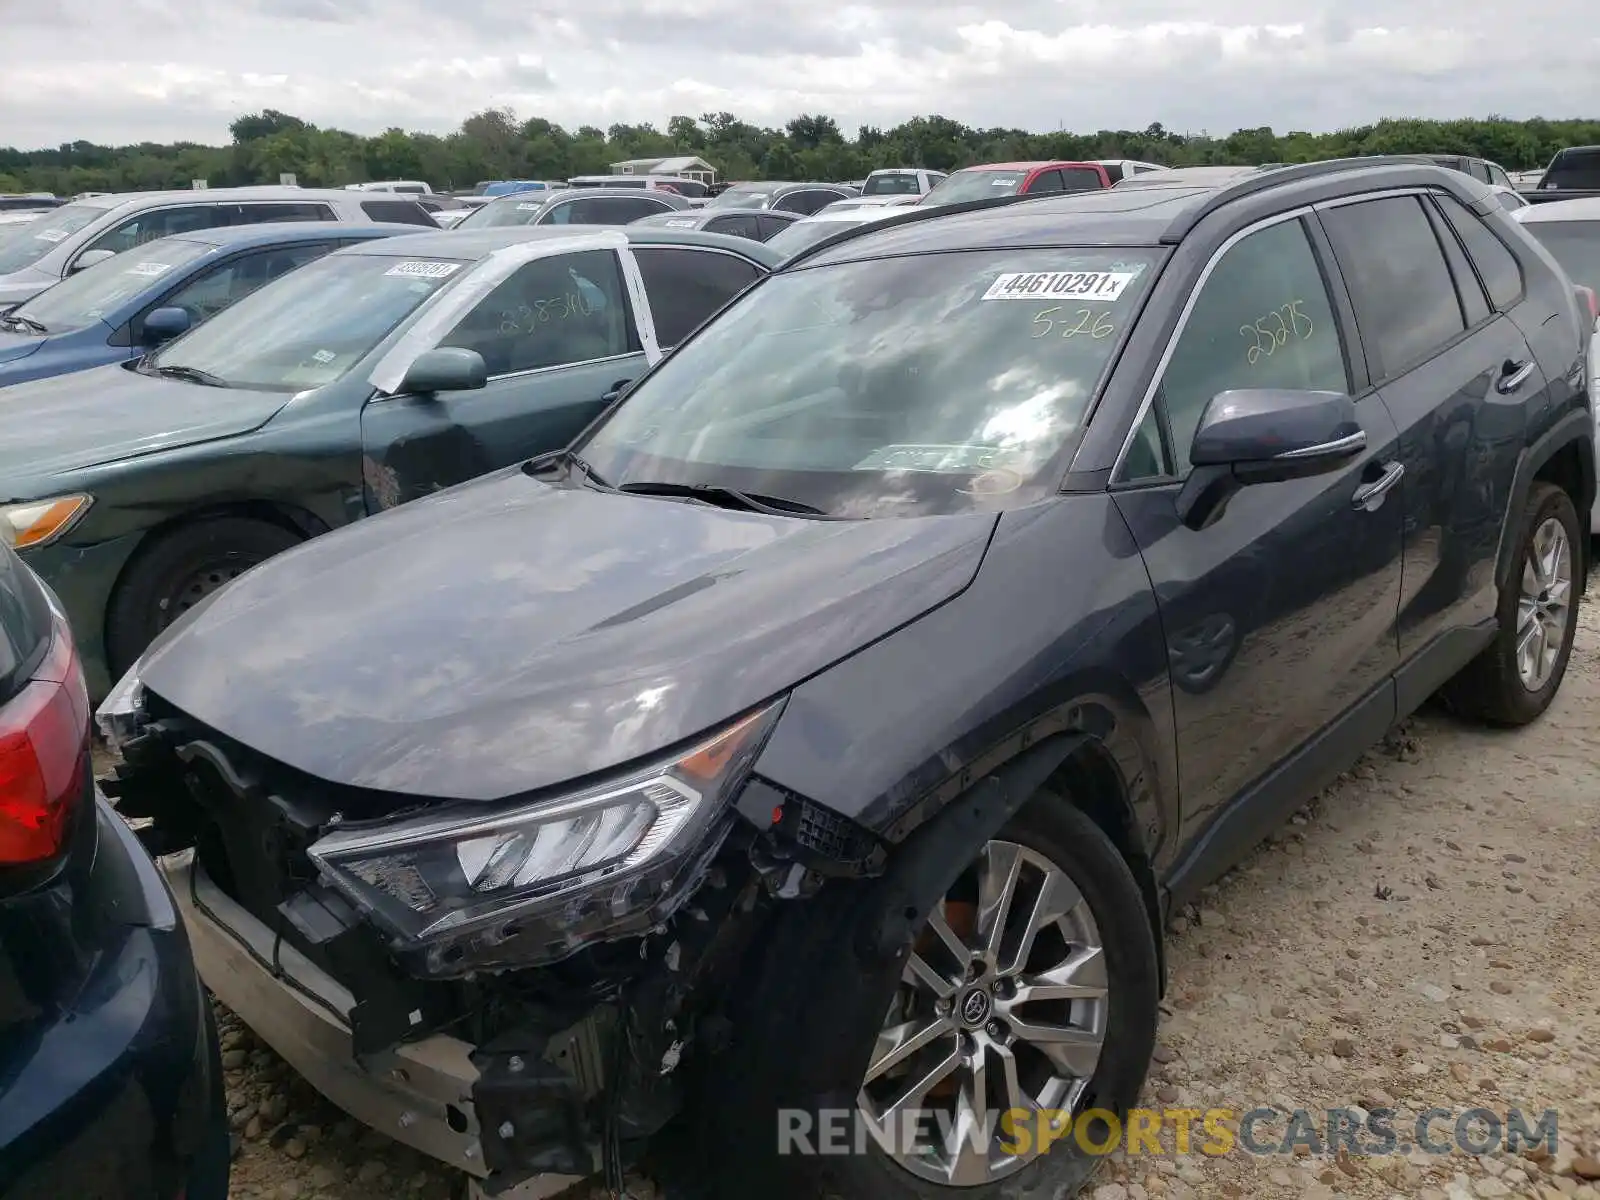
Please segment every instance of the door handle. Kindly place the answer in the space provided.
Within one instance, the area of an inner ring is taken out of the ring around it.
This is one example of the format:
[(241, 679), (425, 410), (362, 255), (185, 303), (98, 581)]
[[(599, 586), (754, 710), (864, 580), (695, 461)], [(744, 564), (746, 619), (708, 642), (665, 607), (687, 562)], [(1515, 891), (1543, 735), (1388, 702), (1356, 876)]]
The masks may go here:
[(1399, 462), (1392, 462), (1386, 466), (1381, 476), (1376, 480), (1358, 487), (1353, 496), (1352, 505), (1356, 510), (1376, 511), (1382, 504), (1387, 494), (1401, 479), (1405, 471), (1404, 465)]
[(1503, 365), (1501, 376), (1496, 386), (1498, 391), (1503, 394), (1509, 394), (1516, 391), (1533, 374), (1534, 362), (1530, 359), (1519, 363), (1508, 359)]
[(602, 402), (609, 404), (615, 402), (621, 394), (634, 380), (624, 379), (613, 383), (608, 391), (602, 397)]

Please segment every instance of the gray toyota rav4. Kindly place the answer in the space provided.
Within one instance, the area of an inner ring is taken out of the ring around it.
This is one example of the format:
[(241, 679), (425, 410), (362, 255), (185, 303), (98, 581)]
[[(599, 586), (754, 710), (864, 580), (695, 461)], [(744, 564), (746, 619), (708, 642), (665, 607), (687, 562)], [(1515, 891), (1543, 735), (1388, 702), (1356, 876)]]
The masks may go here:
[(1139, 1095), (1157, 1032), (1166, 918), (1431, 694), (1487, 723), (1525, 725), (1552, 704), (1569, 659), (1590, 548), (1581, 520), (1596, 492), (1587, 319), (1570, 280), (1471, 177), (1426, 164), (1358, 160), (1291, 167), (1206, 186), (1184, 182), (910, 212), (824, 240), (747, 289), (644, 375), (569, 446), (312, 540), (214, 592), (158, 638), (101, 709), (126, 761), (111, 786), (165, 862), (207, 984), (331, 1098), (386, 1132), (502, 1187), (541, 1173), (586, 1174), (658, 1152), (662, 1177), (740, 1200), (830, 1191), (845, 1200), (1061, 1197), (1084, 1183), (1115, 1115)]

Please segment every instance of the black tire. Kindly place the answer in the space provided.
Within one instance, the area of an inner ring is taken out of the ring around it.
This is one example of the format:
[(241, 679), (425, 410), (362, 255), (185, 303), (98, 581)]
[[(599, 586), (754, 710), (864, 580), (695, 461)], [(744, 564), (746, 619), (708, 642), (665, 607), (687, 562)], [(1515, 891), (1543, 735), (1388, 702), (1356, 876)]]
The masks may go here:
[(114, 679), (121, 676), (141, 655), (152, 639), (203, 594), (190, 590), (199, 584), (221, 585), (259, 563), (300, 543), (304, 539), (282, 527), (246, 517), (215, 517), (179, 525), (143, 546), (122, 574), (108, 606), (106, 629), (107, 654)]
[[(904, 910), (904, 877), (934, 878), (941, 896), (971, 864), (980, 847), (961, 844), (935, 821), (903, 849), (885, 880), (787, 904), (766, 941), (743, 1005), (736, 1011), (731, 1049), (703, 1081), (686, 1144), (694, 1147), (693, 1193), (729, 1200), (827, 1195), (838, 1200), (928, 1200), (957, 1194), (977, 1200), (1055, 1200), (1079, 1189), (1100, 1160), (1081, 1153), (1069, 1138), (1007, 1177), (974, 1187), (946, 1187), (917, 1178), (870, 1142), (867, 1154), (811, 1157), (779, 1154), (779, 1109), (852, 1111), (874, 1042), (893, 997), (909, 943), (925, 917)], [(1104, 1108), (1121, 1118), (1136, 1100), (1148, 1072), (1158, 1024), (1159, 970), (1156, 946), (1140, 889), (1119, 851), (1090, 819), (1059, 796), (1041, 793), (995, 836), (1040, 853), (1070, 876), (1087, 901), (1104, 944), (1109, 987), (1106, 1041), (1079, 1111)], [(900, 944), (895, 957), (883, 960), (885, 929)], [(862, 949), (876, 939), (882, 947), (875, 954)]]
[[(1582, 539), (1587, 537), (1569, 494), (1551, 483), (1535, 482), (1519, 519), (1514, 567), (1499, 596), (1497, 631), (1493, 642), (1441, 689), (1451, 710), (1496, 726), (1520, 727), (1542, 716), (1559, 691), (1569, 660), (1586, 582), (1581, 575), (1585, 556)], [(1517, 667), (1518, 611), (1524, 564), (1528, 561), (1535, 532), (1551, 517), (1559, 521), (1567, 536), (1572, 574), (1562, 643), (1549, 678), (1536, 691), (1525, 686)]]
[(221, 1074), (218, 1034), (210, 1001), (207, 997), (203, 1002), (208, 1044), (214, 1073), (210, 1097), (213, 1119), (208, 1127), (205, 1139), (191, 1167), (185, 1190), (185, 1200), (228, 1200), (231, 1173), (232, 1141), (227, 1121), (225, 1085)]

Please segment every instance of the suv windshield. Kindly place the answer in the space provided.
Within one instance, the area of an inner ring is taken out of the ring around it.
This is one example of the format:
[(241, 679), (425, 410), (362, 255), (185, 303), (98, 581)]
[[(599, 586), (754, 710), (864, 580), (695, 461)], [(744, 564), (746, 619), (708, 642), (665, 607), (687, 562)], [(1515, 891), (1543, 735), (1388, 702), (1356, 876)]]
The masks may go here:
[(455, 261), (405, 260), (389, 256), (336, 253), (310, 263), (256, 290), (146, 360), (148, 370), (185, 368), (238, 388), (292, 392), (323, 386), (342, 377), (439, 288), (459, 275), (465, 265)]
[(1027, 176), (1027, 172), (1019, 170), (969, 170), (957, 171), (932, 188), (921, 203), (926, 206), (968, 202), (1015, 194)]
[(157, 241), (81, 270), (14, 309), (12, 314), (40, 324), (52, 333), (88, 327), (132, 297), (144, 292), (176, 270), (216, 249), (211, 245), (174, 238)]
[(554, 197), (553, 193), (529, 193), (523, 192), (506, 196), (479, 207), (455, 225), (455, 229), (524, 226), (533, 224), (543, 210)]
[(1161, 259), (1159, 250), (1058, 249), (964, 251), (812, 267), (772, 276), (746, 293), (649, 374), (579, 450), (597, 475), (613, 486), (646, 481), (719, 486), (792, 501), (841, 517), (905, 516), (1018, 506), (1052, 493), (1101, 377)]
[(17, 226), (15, 230), (0, 235), (0, 274), (10, 273), (32, 265), (72, 234), (77, 232), (109, 211), (101, 207), (85, 205), (68, 205), (53, 210), (29, 223)]
[(1568, 221), (1562, 222), (1524, 221), (1522, 227), (1547, 248), (1574, 283), (1600, 292), (1600, 221)]
[(1566, 148), (1555, 155), (1539, 185), (1540, 189), (1600, 190), (1600, 147)]
[(880, 174), (871, 176), (866, 180), (861, 193), (864, 196), (917, 194), (921, 191), (918, 176), (913, 172)]

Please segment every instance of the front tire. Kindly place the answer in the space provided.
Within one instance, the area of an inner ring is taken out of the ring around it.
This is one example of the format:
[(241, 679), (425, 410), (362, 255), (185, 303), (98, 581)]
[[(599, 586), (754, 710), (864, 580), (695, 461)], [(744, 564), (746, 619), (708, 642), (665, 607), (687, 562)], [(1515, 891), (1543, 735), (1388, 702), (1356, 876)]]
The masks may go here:
[(254, 566), (302, 542), (301, 537), (277, 525), (244, 517), (215, 517), (180, 525), (150, 541), (129, 565), (112, 596), (106, 619), (107, 656), (115, 679), (128, 670), (158, 633), (206, 596)]
[(1495, 639), (1444, 688), (1444, 697), (1452, 709), (1494, 725), (1516, 728), (1533, 722), (1546, 711), (1559, 691), (1570, 656), (1585, 582), (1576, 576), (1582, 561), (1583, 530), (1569, 494), (1551, 483), (1535, 482), (1520, 519), (1514, 569), (1500, 593)]
[[(895, 863), (887, 879), (848, 899), (822, 897), (789, 905), (766, 948), (765, 963), (734, 1037), (735, 1069), (716, 1072), (701, 1120), (711, 1119), (724, 1165), (714, 1195), (732, 1197), (828, 1194), (841, 1200), (936, 1200), (959, 1195), (984, 1200), (1069, 1196), (1085, 1182), (1098, 1162), (1064, 1129), (1046, 1154), (1037, 1153), (1037, 1119), (1024, 1122), (1030, 1147), (1000, 1120), (1013, 1107), (1126, 1115), (1146, 1078), (1158, 1022), (1159, 969), (1154, 936), (1140, 889), (1118, 849), (1090, 819), (1060, 796), (1042, 792), (982, 847), (954, 844), (934, 826)], [(794, 1130), (807, 1112), (816, 1131), (839, 1126), (841, 1112), (850, 1115), (849, 1153), (794, 1156), (778, 1150), (781, 1130)], [(944, 896), (929, 913), (896, 912), (897, 877), (933, 873)], [(858, 946), (895, 922), (916, 932), (885, 971), (861, 960)], [(925, 1113), (927, 1137), (913, 1145), (897, 1136), (911, 1126), (892, 1119), (863, 1140), (854, 1130), (880, 1118), (896, 1098)]]

